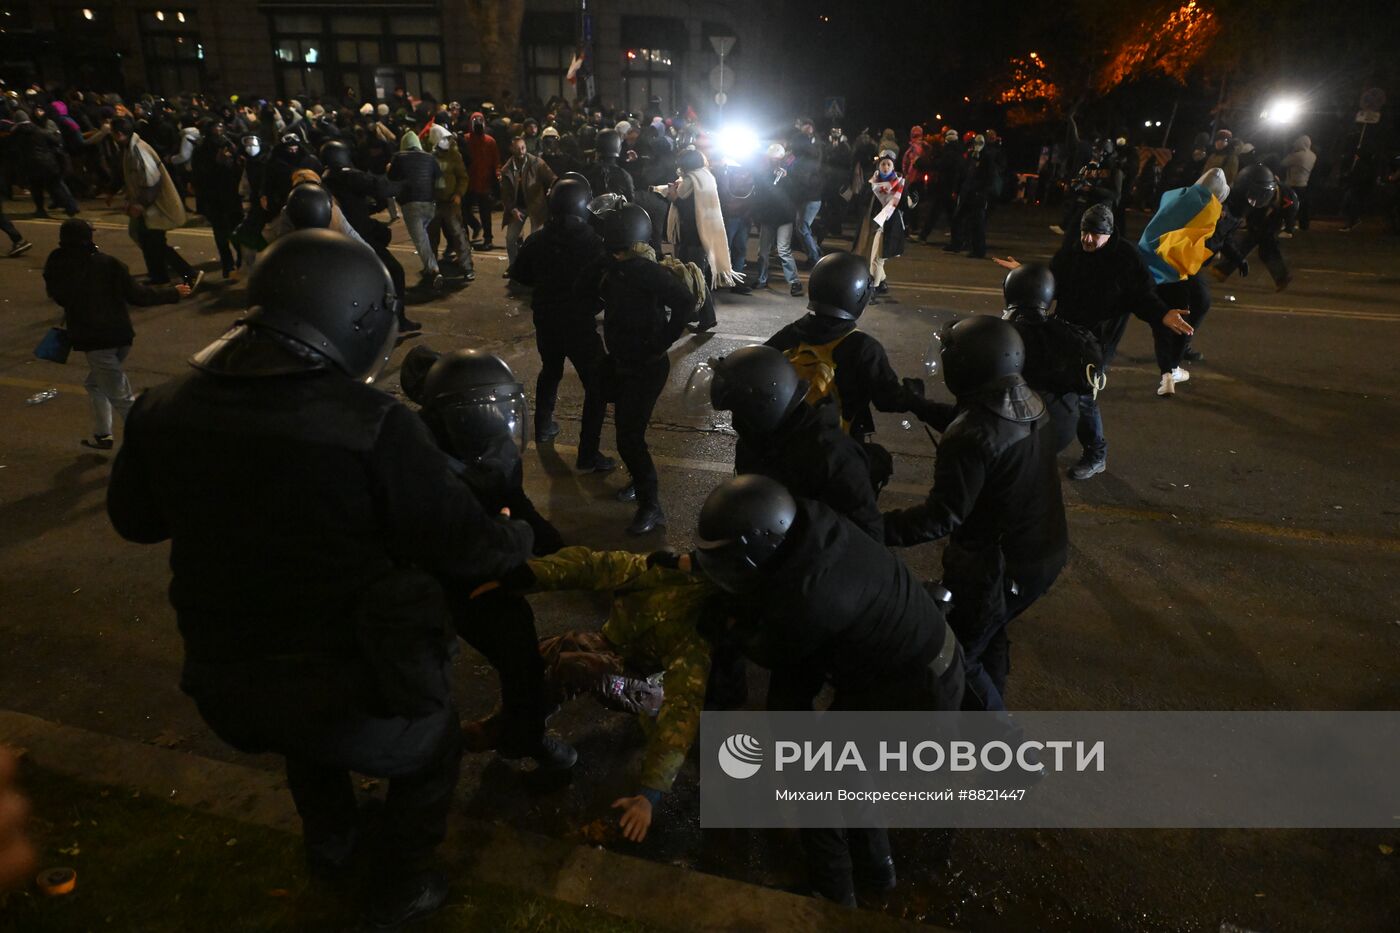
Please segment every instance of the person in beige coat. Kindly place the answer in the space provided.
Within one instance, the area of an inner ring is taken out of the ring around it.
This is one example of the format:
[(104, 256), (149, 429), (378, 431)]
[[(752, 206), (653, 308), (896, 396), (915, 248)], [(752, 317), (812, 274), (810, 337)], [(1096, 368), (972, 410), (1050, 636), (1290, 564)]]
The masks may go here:
[(121, 154), (130, 236), (139, 245), (146, 265), (150, 285), (170, 284), (172, 271), (192, 288), (197, 287), (204, 274), (195, 269), (167, 243), (166, 232), (183, 226), (187, 219), (184, 203), (168, 172), (153, 148), (136, 134), (130, 118), (119, 118), (111, 124), (111, 135)]
[(511, 158), (502, 166), (500, 180), (509, 267), (515, 261), (526, 220), (530, 221), (532, 233), (540, 229), (548, 219), (547, 193), (555, 178), (555, 174), (541, 158), (527, 152), (524, 137), (517, 137), (511, 141)]

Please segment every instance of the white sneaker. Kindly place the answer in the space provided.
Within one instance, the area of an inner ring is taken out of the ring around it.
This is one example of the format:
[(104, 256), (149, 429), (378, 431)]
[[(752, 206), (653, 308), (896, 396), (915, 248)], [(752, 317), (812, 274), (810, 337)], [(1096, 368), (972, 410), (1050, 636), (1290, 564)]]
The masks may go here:
[(1277, 235), (1279, 239), (1289, 239), (1293, 238), (1294, 234), (1290, 232), (1285, 230), (1286, 231), (1280, 231)]
[(1161, 381), (1155, 393), (1161, 397), (1170, 397), (1175, 395), (1175, 380), (1172, 373), (1164, 373), (1161, 377)]
[(1059, 225), (1050, 225), (1049, 230), (1054, 234), (1058, 236), (1064, 236), (1064, 229)]
[(1190, 380), (1190, 372), (1179, 366), (1170, 373), (1175, 383), (1182, 383)]

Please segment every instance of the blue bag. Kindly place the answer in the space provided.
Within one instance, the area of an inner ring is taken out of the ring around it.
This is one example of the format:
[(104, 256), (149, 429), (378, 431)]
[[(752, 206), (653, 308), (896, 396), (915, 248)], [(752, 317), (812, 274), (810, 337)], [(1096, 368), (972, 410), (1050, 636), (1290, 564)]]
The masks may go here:
[(66, 363), (72, 348), (66, 329), (59, 327), (51, 327), (35, 348), (34, 353), (36, 358), (62, 364)]

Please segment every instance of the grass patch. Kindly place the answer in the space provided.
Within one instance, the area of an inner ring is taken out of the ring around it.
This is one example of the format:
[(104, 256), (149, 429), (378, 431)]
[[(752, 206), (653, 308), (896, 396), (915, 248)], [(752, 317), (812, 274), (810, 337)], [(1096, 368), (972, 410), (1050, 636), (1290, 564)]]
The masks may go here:
[[(32, 886), (0, 897), (0, 931), (77, 931), (114, 930), (150, 933), (205, 931), (342, 930), (355, 924), (353, 908), (318, 888), (308, 887), (297, 836), (190, 810), (124, 790), (79, 781), (30, 766), (25, 769), (24, 784), (33, 804), (32, 832), (40, 853), (40, 868), (66, 866), (77, 870), (77, 889), (62, 897), (46, 897)], [(461, 878), (454, 881), (450, 903), (437, 915), (411, 929), (424, 932), (475, 930), (520, 933), (637, 933), (646, 927), (583, 908)]]

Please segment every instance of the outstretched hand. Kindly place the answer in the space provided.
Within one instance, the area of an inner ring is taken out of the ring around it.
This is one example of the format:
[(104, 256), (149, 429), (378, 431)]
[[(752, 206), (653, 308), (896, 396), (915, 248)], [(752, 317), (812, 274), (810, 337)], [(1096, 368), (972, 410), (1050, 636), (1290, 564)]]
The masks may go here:
[(619, 825), (626, 839), (638, 843), (644, 841), (652, 819), (652, 805), (645, 796), (639, 795), (613, 801), (612, 808), (624, 811), (619, 821)]
[(1019, 267), (1022, 263), (1009, 256), (1004, 259), (993, 257), (993, 261), (1000, 266), (1009, 270), (1013, 270)]
[(1172, 309), (1165, 314), (1162, 320), (1163, 325), (1179, 335), (1190, 336), (1194, 334), (1194, 328), (1184, 319), (1191, 313), (1186, 309)]

